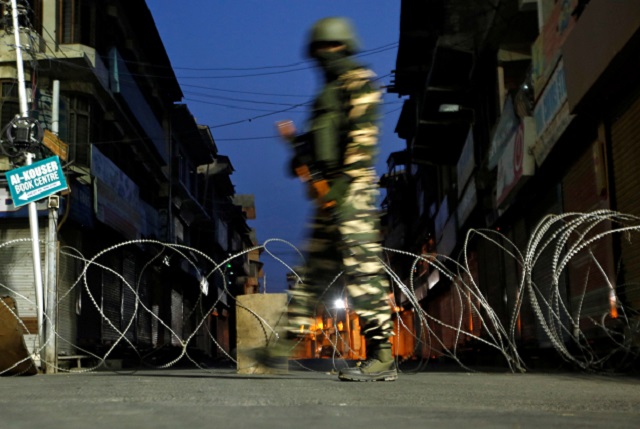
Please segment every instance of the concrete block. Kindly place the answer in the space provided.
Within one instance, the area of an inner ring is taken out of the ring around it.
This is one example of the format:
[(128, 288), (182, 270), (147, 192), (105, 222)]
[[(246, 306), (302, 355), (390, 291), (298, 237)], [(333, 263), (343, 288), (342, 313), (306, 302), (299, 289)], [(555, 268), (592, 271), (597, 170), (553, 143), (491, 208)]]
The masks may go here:
[(1, 297), (0, 310), (0, 371), (5, 375), (34, 375), (38, 373), (36, 362), (33, 361), (26, 346), (23, 334), (23, 328), (18, 319), (18, 310), (14, 298), (8, 297)]
[(237, 338), (236, 348), (237, 352), (237, 372), (241, 374), (266, 374), (277, 373), (271, 369), (259, 364), (255, 361), (255, 350), (266, 346), (269, 340), (274, 340), (275, 335), (273, 330), (283, 337), (288, 321), (287, 314), (287, 293), (278, 294), (258, 294), (242, 295), (237, 297), (236, 310), (237, 316), (236, 320)]

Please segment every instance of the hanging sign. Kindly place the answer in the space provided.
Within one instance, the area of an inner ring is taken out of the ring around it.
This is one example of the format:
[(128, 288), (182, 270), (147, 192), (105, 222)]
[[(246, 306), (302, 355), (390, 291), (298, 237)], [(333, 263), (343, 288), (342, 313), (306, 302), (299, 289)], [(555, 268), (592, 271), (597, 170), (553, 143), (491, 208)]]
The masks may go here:
[(27, 166), (22, 167), (6, 172), (6, 176), (13, 201), (13, 206), (18, 207), (42, 199), (63, 190), (68, 188), (58, 156), (54, 156), (49, 158), (39, 161)]

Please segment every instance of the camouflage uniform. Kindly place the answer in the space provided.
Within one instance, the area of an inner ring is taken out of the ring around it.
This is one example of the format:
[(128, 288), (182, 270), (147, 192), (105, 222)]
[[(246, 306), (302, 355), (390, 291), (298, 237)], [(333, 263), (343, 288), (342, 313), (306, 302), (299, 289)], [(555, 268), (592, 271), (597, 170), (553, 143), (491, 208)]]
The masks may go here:
[[(292, 164), (307, 163), (327, 180), (330, 188), (329, 194), (319, 200), (313, 217), (307, 251), (308, 257), (305, 267), (299, 271), (303, 281), (291, 291), (292, 297), (289, 308), (290, 330), (299, 332), (302, 325), (308, 327), (315, 323), (315, 311), (318, 301), (334, 278), (342, 271), (353, 308), (361, 317), (368, 350), (387, 347), (393, 331), (389, 301), (389, 283), (380, 259), (382, 255), (379, 233), (379, 212), (375, 206), (378, 193), (377, 178), (374, 167), (377, 150), (379, 105), (383, 93), (371, 81), (375, 74), (344, 55), (331, 55), (323, 65), (327, 82), (316, 100), (307, 133), (296, 138), (297, 154)], [(336, 201), (332, 207), (322, 207), (328, 201)]]

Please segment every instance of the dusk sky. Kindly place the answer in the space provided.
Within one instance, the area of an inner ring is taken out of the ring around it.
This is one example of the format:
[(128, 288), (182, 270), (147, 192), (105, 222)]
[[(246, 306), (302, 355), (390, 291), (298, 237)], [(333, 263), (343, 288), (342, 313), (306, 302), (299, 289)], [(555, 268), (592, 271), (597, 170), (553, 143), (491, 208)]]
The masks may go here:
[[(286, 240), (302, 250), (306, 233), (306, 221), (311, 206), (299, 181), (287, 175), (285, 170), (290, 156), (289, 148), (276, 137), (274, 121), (292, 118), (300, 131), (304, 128), (310, 102), (322, 83), (319, 75), (313, 64), (304, 54), (309, 29), (316, 20), (328, 16), (347, 16), (355, 24), (363, 49), (359, 60), (374, 70), (383, 86), (391, 82), (397, 51), (399, 32), (400, 2), (391, 0), (190, 0), (183, 2), (164, 0), (146, 0), (184, 94), (184, 102), (200, 124), (209, 126), (221, 154), (229, 156), (235, 171), (231, 177), (237, 194), (255, 194), (257, 219), (247, 222), (256, 229), (259, 245), (270, 239)], [(402, 101), (396, 94), (384, 95), (381, 149), (376, 169), (379, 175), (385, 172), (388, 155), (405, 147), (394, 131)], [(268, 255), (264, 253), (261, 259), (265, 264), (267, 292), (282, 291), (286, 286), (285, 276), (288, 269)], [(268, 244), (268, 249), (288, 263), (295, 265), (301, 261), (294, 250), (283, 244)]]

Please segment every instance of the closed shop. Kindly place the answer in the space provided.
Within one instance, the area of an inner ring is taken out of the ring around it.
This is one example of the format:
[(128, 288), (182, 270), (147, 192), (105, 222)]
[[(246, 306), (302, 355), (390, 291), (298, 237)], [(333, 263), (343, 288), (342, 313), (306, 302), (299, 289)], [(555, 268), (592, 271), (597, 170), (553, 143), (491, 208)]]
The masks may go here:
[[(640, 90), (637, 90), (629, 100), (621, 105), (611, 127), (611, 145), (613, 176), (613, 194), (616, 210), (623, 213), (640, 216), (640, 173), (638, 169), (640, 162)], [(640, 248), (637, 235), (632, 233), (631, 237), (619, 236), (621, 277), (618, 277), (618, 297), (626, 304), (636, 308), (640, 308)]]
[(137, 344), (136, 332), (137, 316), (144, 309), (136, 302), (138, 291), (138, 280), (136, 272), (136, 258), (134, 253), (125, 248), (121, 253), (123, 257), (122, 264), (122, 274), (123, 278), (122, 287), (122, 310), (121, 329), (124, 333), (126, 329), (126, 338), (135, 345)]
[[(38, 328), (37, 317), (36, 294), (34, 283), (34, 270), (30, 227), (27, 219), (2, 219), (2, 229), (0, 229), (0, 242), (3, 246), (0, 250), (0, 296), (11, 296), (15, 300), (19, 315), (29, 332), (25, 337), (25, 341), (30, 352), (38, 347), (37, 340)], [(39, 229), (41, 243), (45, 238), (46, 227)], [(40, 244), (40, 260), (44, 262), (44, 245)], [(17, 242), (7, 245), (6, 243), (15, 240), (26, 240)]]
[[(77, 319), (82, 307), (82, 303), (79, 298), (82, 288), (84, 288), (84, 283), (83, 279), (79, 279), (85, 264), (79, 259), (80, 255), (76, 252), (80, 247), (80, 242), (79, 237), (75, 236), (73, 240), (62, 240), (60, 244), (60, 251), (58, 261), (58, 281), (57, 285), (58, 301), (58, 318), (56, 326), (59, 337), (57, 343), (58, 355), (73, 355), (77, 353), (76, 348), (78, 333), (78, 329)], [(71, 239), (71, 234), (66, 234), (66, 239)]]
[[(560, 335), (566, 334), (558, 328), (557, 313), (562, 304), (557, 300), (562, 300), (565, 306), (567, 302), (567, 280), (564, 272), (558, 277), (558, 284), (554, 285), (553, 263), (557, 240), (551, 243), (545, 247), (545, 243), (562, 224), (555, 223), (544, 235), (533, 251), (535, 262), (531, 273), (534, 293), (532, 297), (531, 290), (527, 291), (524, 300), (532, 306), (531, 310), (536, 314), (535, 327), (538, 346), (542, 348), (549, 348), (553, 347), (551, 339), (547, 333), (545, 327), (550, 328)], [(552, 214), (560, 214), (562, 210), (560, 185), (556, 184), (538, 197), (536, 206), (531, 208), (526, 218), (530, 237), (547, 215)], [(531, 320), (523, 321), (527, 325), (522, 327), (524, 332), (530, 329)], [(567, 315), (562, 315), (562, 323), (566, 324)]]
[[(609, 297), (615, 280), (612, 237), (608, 235), (596, 241), (573, 256), (567, 268), (569, 281), (570, 309), (572, 318), (580, 320), (579, 327), (587, 336), (592, 336), (595, 326), (591, 320), (600, 320), (602, 316), (610, 311)], [(606, 157), (604, 133), (601, 126), (601, 137), (590, 145), (580, 154), (563, 179), (564, 212), (568, 213), (572, 212), (587, 213), (598, 210), (609, 209), (609, 197), (606, 172)], [(611, 222), (602, 222), (589, 231), (587, 237), (602, 233), (610, 229)], [(569, 239), (568, 246), (574, 245), (577, 234)], [(584, 223), (579, 229), (585, 231), (592, 223)]]

